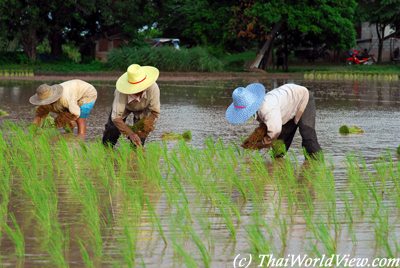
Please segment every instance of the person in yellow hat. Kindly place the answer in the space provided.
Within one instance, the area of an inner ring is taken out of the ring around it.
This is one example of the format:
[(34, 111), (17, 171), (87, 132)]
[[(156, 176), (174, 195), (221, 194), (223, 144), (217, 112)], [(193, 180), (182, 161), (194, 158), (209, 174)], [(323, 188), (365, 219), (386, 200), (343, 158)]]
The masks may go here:
[[(102, 141), (104, 145), (114, 146), (117, 142), (121, 134), (125, 135), (134, 145), (140, 147), (144, 144), (145, 140), (154, 127), (156, 121), (159, 117), (160, 111), (160, 92), (156, 81), (159, 75), (159, 70), (151, 66), (141, 66), (137, 64), (132, 64), (127, 68), (127, 72), (120, 76), (116, 83), (116, 89), (114, 93), (114, 98), (110, 115), (104, 131)], [(134, 132), (125, 122), (127, 118), (132, 112), (134, 116), (134, 122), (144, 119), (144, 129)]]
[(94, 86), (84, 81), (78, 79), (74, 79), (59, 84), (51, 85), (43, 84), (38, 87), (35, 95), (31, 96), (29, 100), (30, 103), (37, 106), (35, 117), (33, 123), (36, 125), (40, 126), (49, 113), (52, 112), (57, 114), (55, 121), (57, 127), (63, 127), (67, 126), (73, 128), (75, 123), (77, 125), (78, 131), (77, 135), (83, 138), (86, 136), (86, 128), (87, 130), (86, 120), (94, 106), (97, 96), (97, 92)]

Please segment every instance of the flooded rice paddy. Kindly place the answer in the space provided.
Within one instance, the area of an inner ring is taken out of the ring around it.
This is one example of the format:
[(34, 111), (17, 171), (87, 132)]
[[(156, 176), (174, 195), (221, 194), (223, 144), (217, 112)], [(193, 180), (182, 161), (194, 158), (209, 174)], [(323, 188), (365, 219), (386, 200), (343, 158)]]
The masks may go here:
[[(232, 267), (236, 254), (273, 254), (278, 257), (293, 254), (306, 254), (317, 257), (323, 254), (349, 254), (355, 257), (399, 257), (400, 251), (400, 169), (395, 152), (400, 143), (400, 83), (380, 81), (291, 81), (275, 80), (261, 81), (269, 90), (289, 81), (308, 87), (315, 95), (317, 110), (316, 127), (319, 141), (325, 153), (326, 163), (305, 162), (300, 148), (301, 138), (297, 133), (286, 161), (272, 161), (267, 152), (246, 152), (234, 146), (256, 127), (255, 123), (239, 127), (229, 125), (224, 118), (226, 106), (230, 105), (233, 88), (246, 84), (240, 80), (227, 82), (170, 82), (160, 83), (162, 110), (156, 129), (149, 138), (146, 153), (135, 155), (122, 137), (120, 146), (111, 153), (98, 144), (112, 104), (114, 82), (93, 83), (98, 90), (99, 96), (88, 122), (88, 137), (86, 146), (68, 137), (66, 141), (53, 132), (45, 133), (36, 141), (36, 132), (31, 131), (23, 137), (22, 127), (10, 126), (4, 121), (29, 122), (33, 117), (33, 108), (28, 102), (39, 82), (1, 82), (0, 87), (0, 108), (8, 112), (9, 116), (0, 119), (4, 142), (0, 142), (2, 189), (0, 227), (0, 263), (6, 267), (51, 267), (58, 266), (83, 267), (130, 267)], [(191, 130), (193, 138), (188, 144), (176, 142), (161, 143), (162, 132), (181, 132)], [(344, 124), (360, 126), (365, 134), (343, 136), (339, 134), (339, 127)], [(14, 131), (20, 135), (6, 134)]]

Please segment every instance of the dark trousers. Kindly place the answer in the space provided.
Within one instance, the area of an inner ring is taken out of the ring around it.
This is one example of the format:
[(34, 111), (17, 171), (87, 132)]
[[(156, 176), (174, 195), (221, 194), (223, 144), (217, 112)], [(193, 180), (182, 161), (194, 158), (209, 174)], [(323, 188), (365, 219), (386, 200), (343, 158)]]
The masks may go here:
[[(105, 125), (105, 129), (103, 133), (102, 143), (105, 145), (107, 145), (113, 147), (115, 146), (121, 134), (121, 133), (117, 127), (114, 124), (111, 118), (111, 112), (110, 112), (108, 120), (106, 124)], [(141, 142), (143, 146), (145, 142), (145, 138), (141, 138)], [(122, 121), (126, 122), (126, 118)]]
[(284, 142), (286, 147), (286, 151), (288, 150), (292, 142), (294, 136), (298, 127), (302, 138), (302, 146), (310, 156), (314, 156), (314, 155), (322, 150), (318, 142), (318, 141), (315, 129), (315, 124), (316, 110), (314, 97), (310, 94), (309, 100), (304, 112), (298, 123), (299, 124), (295, 124), (294, 119), (289, 120), (287, 123), (282, 126), (282, 131), (278, 138)]

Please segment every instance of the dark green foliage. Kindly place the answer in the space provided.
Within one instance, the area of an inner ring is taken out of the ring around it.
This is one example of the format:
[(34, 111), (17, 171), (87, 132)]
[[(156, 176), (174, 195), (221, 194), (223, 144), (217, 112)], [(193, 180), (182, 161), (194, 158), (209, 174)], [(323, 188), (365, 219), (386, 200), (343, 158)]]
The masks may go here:
[(108, 58), (108, 62), (111, 68), (117, 70), (126, 70), (127, 66), (133, 63), (139, 64), (143, 66), (147, 65), (154, 66), (163, 71), (219, 71), (223, 69), (223, 63), (208, 53), (206, 49), (199, 47), (188, 49), (183, 48), (179, 50), (171, 47), (163, 47), (157, 48), (145, 47), (137, 48), (125, 47), (120, 49), (116, 49), (111, 52)]
[(28, 57), (22, 52), (0, 52), (0, 64), (7, 64), (11, 63), (22, 64), (28, 63), (29, 61)]
[(397, 148), (397, 155), (400, 156), (400, 144)]
[(192, 135), (191, 131), (186, 131), (182, 133), (182, 135), (183, 139), (188, 141), (192, 139)]
[(349, 134), (350, 132), (349, 128), (347, 127), (349, 126), (343, 125), (339, 128), (339, 133), (344, 134)]

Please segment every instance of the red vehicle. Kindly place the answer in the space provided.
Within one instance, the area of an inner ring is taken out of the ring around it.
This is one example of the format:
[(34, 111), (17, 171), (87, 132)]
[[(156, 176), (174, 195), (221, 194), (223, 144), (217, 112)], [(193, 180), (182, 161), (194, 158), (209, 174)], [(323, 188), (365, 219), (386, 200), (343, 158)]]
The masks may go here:
[(364, 53), (360, 53), (360, 51), (355, 49), (348, 52), (349, 56), (349, 57), (346, 58), (346, 62), (348, 65), (359, 64), (363, 64), (370, 65), (374, 63), (375, 61), (374, 57), (367, 52), (365, 48)]

